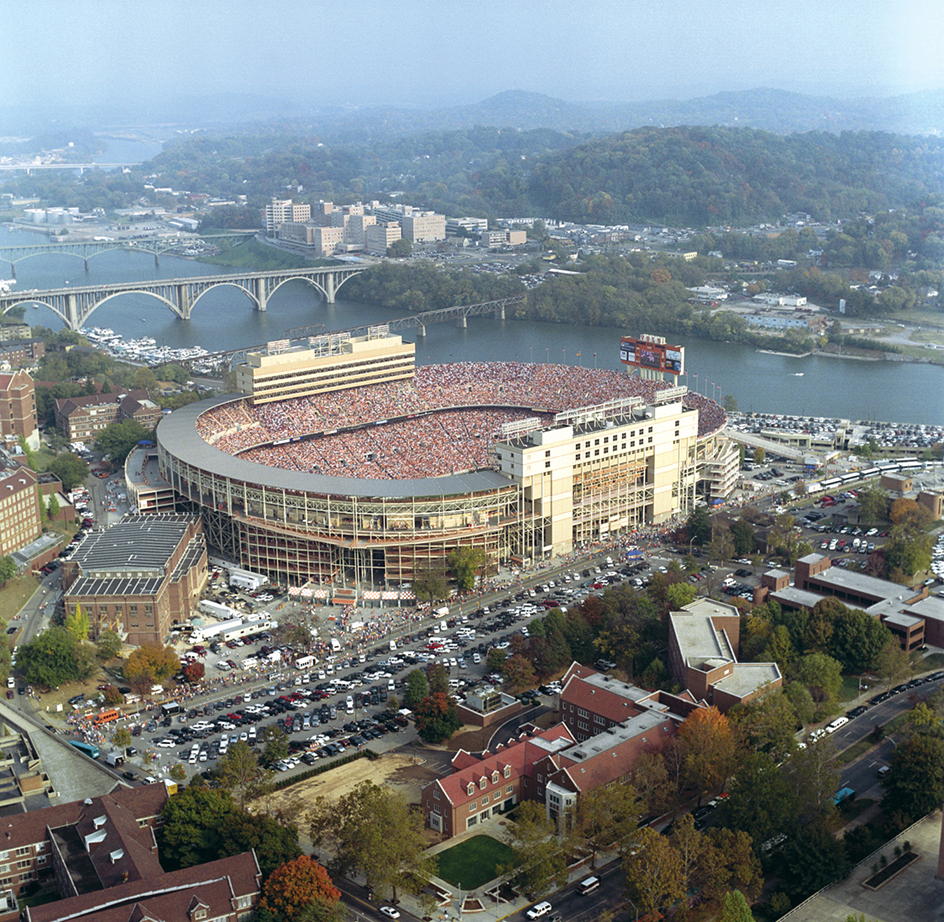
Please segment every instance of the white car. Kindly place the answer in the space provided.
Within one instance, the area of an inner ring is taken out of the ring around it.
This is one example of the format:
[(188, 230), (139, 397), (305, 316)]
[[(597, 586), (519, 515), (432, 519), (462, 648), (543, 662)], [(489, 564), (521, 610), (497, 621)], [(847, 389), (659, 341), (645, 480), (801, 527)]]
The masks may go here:
[(552, 909), (552, 905), (546, 901), (536, 904), (526, 911), (526, 915), (528, 919), (536, 919), (549, 913)]
[(380, 913), (392, 919), (400, 919), (400, 912), (395, 907), (389, 906), (382, 906), (379, 910)]

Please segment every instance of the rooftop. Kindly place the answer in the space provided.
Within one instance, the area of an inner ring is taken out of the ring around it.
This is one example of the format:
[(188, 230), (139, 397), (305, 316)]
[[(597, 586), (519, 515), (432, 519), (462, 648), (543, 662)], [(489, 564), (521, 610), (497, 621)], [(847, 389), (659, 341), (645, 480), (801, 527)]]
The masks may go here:
[(75, 552), (73, 558), (86, 576), (95, 576), (102, 571), (112, 574), (123, 573), (140, 573), (147, 570), (154, 571), (146, 575), (158, 577), (163, 575), (171, 557), (185, 535), (193, 520), (190, 516), (175, 514), (157, 514), (153, 515), (129, 516), (106, 530), (91, 533)]
[(759, 688), (774, 682), (782, 677), (778, 665), (774, 663), (739, 663), (734, 666), (730, 674), (713, 683), (713, 687), (735, 697), (742, 698), (754, 692)]

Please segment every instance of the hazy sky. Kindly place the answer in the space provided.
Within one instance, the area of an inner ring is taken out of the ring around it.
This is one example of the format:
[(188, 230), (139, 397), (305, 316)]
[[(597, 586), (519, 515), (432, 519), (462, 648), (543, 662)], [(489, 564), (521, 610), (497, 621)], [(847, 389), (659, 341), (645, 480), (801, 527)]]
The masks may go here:
[(342, 104), (400, 103), (422, 105), (473, 102), (506, 89), (532, 90), (571, 100), (685, 98), (716, 92), (766, 86), (837, 96), (883, 95), (944, 86), (944, 2), (933, 0), (511, 0), (182, 0), (0, 0), (0, 107), (53, 103), (84, 105), (233, 91)]

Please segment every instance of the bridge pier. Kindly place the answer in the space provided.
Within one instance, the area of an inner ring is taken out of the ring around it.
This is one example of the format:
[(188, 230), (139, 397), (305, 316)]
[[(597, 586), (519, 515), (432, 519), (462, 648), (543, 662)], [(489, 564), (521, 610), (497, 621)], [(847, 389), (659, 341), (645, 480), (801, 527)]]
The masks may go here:
[(463, 329), (467, 328), (467, 318), (464, 314), (457, 317), (456, 322), (456, 328)]
[(88, 258), (84, 258), (84, 264), (85, 272), (88, 273), (89, 271), (89, 262)]
[(160, 266), (159, 255), (156, 251), (154, 255), (155, 266), (158, 267)]
[(494, 313), (494, 319), (499, 320), (505, 320), (505, 308), (503, 304), (497, 308)]
[(71, 330), (76, 331), (81, 327), (78, 306), (78, 300), (76, 294), (72, 293), (68, 293), (65, 298), (65, 311), (68, 325)]
[(185, 283), (176, 285), (176, 296), (177, 304), (183, 319), (188, 320), (191, 318), (191, 312), (192, 306), (190, 298), (190, 292), (189, 285)]
[(331, 272), (325, 275), (326, 304), (334, 304), (337, 287), (335, 274)]
[(264, 278), (259, 277), (254, 280), (255, 295), (257, 302), (257, 310), (264, 312), (267, 310), (267, 298), (265, 280)]
[(11, 278), (15, 279), (16, 277), (16, 267), (15, 263), (11, 261)]
[(418, 324), (416, 327), (416, 337), (426, 337), (426, 326), (423, 324)]

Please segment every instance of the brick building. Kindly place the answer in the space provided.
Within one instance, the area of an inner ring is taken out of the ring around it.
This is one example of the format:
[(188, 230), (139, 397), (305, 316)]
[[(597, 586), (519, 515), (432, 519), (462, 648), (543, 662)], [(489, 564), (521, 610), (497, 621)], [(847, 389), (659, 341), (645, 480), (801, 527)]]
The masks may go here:
[(71, 442), (94, 440), (98, 433), (113, 423), (134, 419), (146, 429), (153, 429), (162, 417), (162, 409), (149, 398), (146, 390), (141, 389), (124, 392), (114, 392), (89, 396), (58, 399), (55, 406), (55, 424)]
[(89, 618), (93, 639), (106, 629), (115, 630), (130, 644), (137, 645), (147, 642), (164, 643), (177, 623), (188, 620), (207, 581), (207, 551), (200, 518), (176, 514), (131, 515), (106, 530), (90, 534), (63, 567), (64, 608), (71, 613), (79, 603)]
[(0, 471), (0, 557), (11, 554), (34, 541), (42, 533), (36, 473), (26, 467), (16, 467)]
[(23, 437), (31, 448), (35, 450), (39, 448), (39, 435), (37, 423), (34, 382), (30, 375), (24, 369), (0, 374), (0, 436), (7, 447), (17, 446), (19, 437)]
[(27, 922), (119, 922), (168, 919), (215, 922), (243, 922), (251, 913), (259, 897), (261, 875), (254, 853), (250, 852), (166, 874), (159, 862), (154, 831), (168, 795), (163, 784), (132, 788), (118, 787), (107, 795), (6, 816), (0, 822), (0, 882), (15, 898), (28, 884), (59, 893), (59, 900), (25, 908), (21, 917)]
[(0, 363), (5, 362), (13, 367), (17, 367), (35, 364), (45, 355), (45, 344), (43, 340), (35, 338), (17, 339), (5, 341), (0, 341)]

